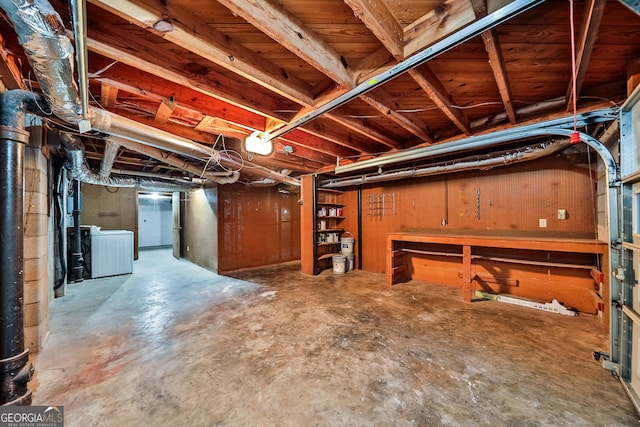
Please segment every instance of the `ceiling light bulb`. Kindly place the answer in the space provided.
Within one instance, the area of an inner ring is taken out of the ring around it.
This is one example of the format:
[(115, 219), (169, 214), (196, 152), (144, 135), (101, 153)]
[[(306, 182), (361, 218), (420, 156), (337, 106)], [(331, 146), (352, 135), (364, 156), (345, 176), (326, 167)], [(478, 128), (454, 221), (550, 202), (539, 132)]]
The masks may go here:
[(159, 20), (153, 24), (153, 28), (157, 31), (161, 32), (166, 33), (173, 31), (175, 29), (174, 25), (170, 22), (165, 20)]
[(253, 132), (253, 133), (246, 137), (245, 142), (245, 147), (247, 151), (253, 153), (263, 155), (267, 155), (271, 154), (273, 149), (273, 145), (269, 135), (258, 131)]

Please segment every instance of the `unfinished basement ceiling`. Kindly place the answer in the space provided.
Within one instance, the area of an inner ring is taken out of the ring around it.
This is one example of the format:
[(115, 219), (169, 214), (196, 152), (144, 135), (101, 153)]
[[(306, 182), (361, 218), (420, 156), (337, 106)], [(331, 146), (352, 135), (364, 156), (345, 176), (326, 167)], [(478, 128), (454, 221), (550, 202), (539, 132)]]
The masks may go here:
[[(294, 121), (485, 16), (510, 2), (502, 0), (399, 1), (395, 0), (272, 0), (258, 1), (224, 0), (205, 2), (193, 0), (87, 0), (89, 86), (92, 105), (217, 149), (235, 150), (248, 162), (295, 175), (319, 171), (331, 172), (339, 158), (366, 159), (381, 153), (444, 142), (553, 117), (569, 116), (573, 113), (570, 4), (566, 1), (546, 1), (457, 46), (415, 68), (276, 139), (271, 156), (248, 155), (240, 142), (253, 131), (271, 132)], [(640, 71), (640, 17), (617, 1), (592, 0), (574, 3), (577, 111), (588, 111), (620, 104), (627, 96), (627, 77)], [(129, 170), (165, 176), (183, 176), (185, 172), (120, 146), (113, 168), (120, 174)], [(0, 32), (7, 49), (2, 56), (9, 69), (17, 67), (23, 79), (14, 85), (37, 90), (38, 86), (10, 25), (1, 25)], [(102, 135), (85, 136), (86, 157), (91, 167), (98, 171), (105, 147)], [(60, 0), (51, 2), (71, 30), (69, 4)], [(188, 159), (204, 169), (219, 170), (215, 163)], [(249, 167), (241, 172), (244, 183), (258, 178)]]

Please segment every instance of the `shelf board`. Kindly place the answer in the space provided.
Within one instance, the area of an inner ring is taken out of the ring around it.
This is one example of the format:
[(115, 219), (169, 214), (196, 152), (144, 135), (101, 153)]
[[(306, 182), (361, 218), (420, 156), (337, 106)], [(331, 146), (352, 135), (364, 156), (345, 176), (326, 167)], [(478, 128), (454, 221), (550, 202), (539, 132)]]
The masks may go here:
[(340, 190), (324, 188), (319, 187), (317, 190), (319, 192), (324, 192), (338, 194), (344, 194), (344, 192)]
[(317, 233), (323, 233), (340, 232), (344, 232), (344, 229), (320, 229), (322, 230), (318, 230)]
[(346, 217), (342, 216), (317, 216), (318, 219), (343, 219)]
[(340, 255), (340, 253), (338, 252), (336, 253), (331, 253), (319, 256), (318, 259), (318, 261), (325, 259), (328, 259), (336, 255)]
[(339, 245), (341, 243), (339, 242), (321, 242), (316, 244), (318, 245), (316, 246), (322, 246), (337, 245), (335, 244)]
[(329, 206), (342, 207), (346, 206), (342, 203), (324, 202), (317, 202), (316, 204), (319, 206)]

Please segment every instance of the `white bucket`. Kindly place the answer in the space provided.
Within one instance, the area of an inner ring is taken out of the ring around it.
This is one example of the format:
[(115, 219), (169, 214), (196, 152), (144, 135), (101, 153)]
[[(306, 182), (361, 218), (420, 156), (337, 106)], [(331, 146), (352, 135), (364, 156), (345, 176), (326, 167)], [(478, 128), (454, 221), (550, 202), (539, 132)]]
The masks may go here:
[(355, 238), (354, 240), (353, 236), (348, 232), (343, 233), (349, 235), (353, 237), (342, 237), (341, 240), (341, 252), (344, 256), (345, 255), (353, 254), (354, 250)]
[(351, 271), (355, 269), (355, 255), (353, 254), (348, 254), (350, 255), (345, 255), (346, 257), (346, 272)]
[(346, 271), (347, 258), (345, 256), (341, 255), (333, 255), (332, 258), (333, 268), (333, 272), (336, 274), (344, 274)]

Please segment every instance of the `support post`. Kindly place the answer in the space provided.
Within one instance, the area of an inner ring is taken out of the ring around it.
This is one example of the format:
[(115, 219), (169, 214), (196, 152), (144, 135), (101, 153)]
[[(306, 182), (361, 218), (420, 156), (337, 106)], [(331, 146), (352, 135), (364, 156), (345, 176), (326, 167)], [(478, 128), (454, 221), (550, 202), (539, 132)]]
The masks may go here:
[(25, 129), (26, 111), (35, 111), (38, 96), (21, 90), (12, 90), (0, 94), (0, 201), (0, 258), (2, 262), (0, 275), (0, 405), (27, 405), (31, 403), (31, 391), (26, 387), (34, 369), (28, 361), (28, 352), (24, 344), (24, 217), (23, 181), (24, 175), (24, 151), (29, 139), (29, 133)]
[(463, 245), (463, 272), (462, 276), (463, 284), (462, 288), (463, 294), (463, 298), (464, 302), (469, 303), (471, 302), (472, 298), (471, 273), (471, 246), (467, 245)]

